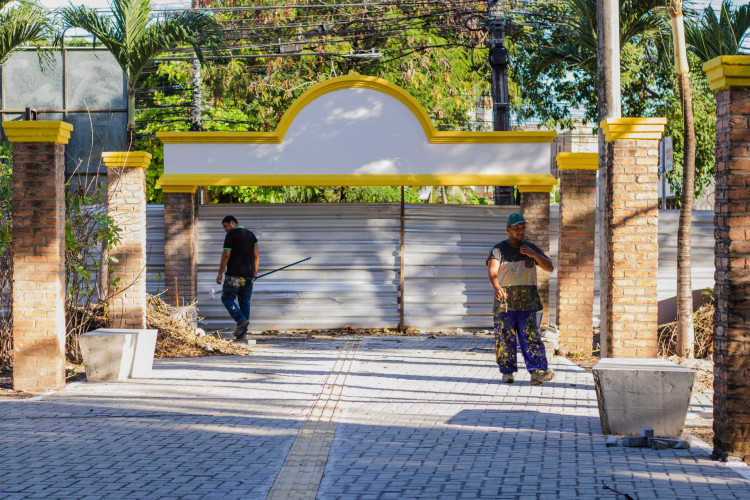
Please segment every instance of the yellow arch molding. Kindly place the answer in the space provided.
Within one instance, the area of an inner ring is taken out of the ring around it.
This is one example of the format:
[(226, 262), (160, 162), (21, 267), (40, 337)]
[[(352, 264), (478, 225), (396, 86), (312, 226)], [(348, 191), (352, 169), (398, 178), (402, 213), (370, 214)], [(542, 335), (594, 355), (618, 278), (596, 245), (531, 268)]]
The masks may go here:
[(294, 102), (282, 117), (275, 132), (157, 132), (157, 137), (165, 143), (281, 143), (297, 114), (314, 100), (330, 92), (351, 88), (364, 88), (382, 92), (395, 98), (407, 107), (419, 121), (425, 133), (427, 140), (431, 143), (548, 143), (556, 138), (556, 131), (467, 132), (453, 131), (437, 131), (427, 113), (421, 105), (413, 96), (397, 85), (376, 77), (359, 75), (346, 75), (321, 82), (308, 89)]
[(439, 185), (456, 186), (479, 185), (514, 185), (523, 186), (523, 192), (549, 192), (557, 182), (556, 178), (549, 174), (501, 174), (495, 175), (471, 174), (367, 175), (272, 175), (172, 174), (165, 174), (157, 182), (164, 192), (183, 192), (187, 189), (195, 190), (195, 186), (319, 186), (334, 185), (357, 186), (435, 186)]

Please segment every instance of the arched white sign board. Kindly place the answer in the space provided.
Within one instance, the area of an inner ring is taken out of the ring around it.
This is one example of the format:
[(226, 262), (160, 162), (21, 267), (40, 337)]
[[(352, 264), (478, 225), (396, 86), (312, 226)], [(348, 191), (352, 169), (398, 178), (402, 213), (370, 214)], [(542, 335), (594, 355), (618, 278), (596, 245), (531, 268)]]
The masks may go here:
[(158, 133), (165, 146), (164, 174), (159, 181), (165, 191), (179, 191), (200, 185), (522, 185), (547, 190), (556, 182), (549, 173), (550, 159), (549, 142), (554, 139), (554, 132), (437, 132), (425, 112), (409, 94), (392, 84), (372, 77), (350, 76), (326, 81), (310, 89), (298, 99), (282, 119), (276, 133), (179, 132)]

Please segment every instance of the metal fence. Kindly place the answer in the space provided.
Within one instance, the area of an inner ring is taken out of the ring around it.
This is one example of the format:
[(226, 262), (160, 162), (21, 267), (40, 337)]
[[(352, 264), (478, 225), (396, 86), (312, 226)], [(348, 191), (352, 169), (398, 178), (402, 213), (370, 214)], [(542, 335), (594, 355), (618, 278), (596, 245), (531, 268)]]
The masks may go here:
[[(64, 50), (54, 49), (51, 53), (51, 62), (41, 65), (36, 49), (17, 50), (0, 68), (0, 117), (3, 121), (24, 119), (25, 108), (32, 108), (38, 112), (37, 119), (63, 121), (73, 124), (74, 131), (66, 148), (66, 173), (76, 185), (87, 185), (92, 176), (107, 174), (101, 160), (101, 151), (124, 151), (127, 145), (126, 131), (127, 117), (127, 84), (123, 73), (113, 56), (106, 49), (100, 49), (68, 47)], [(0, 140), (7, 140), (0, 127)]]
[[(251, 330), (337, 328), (347, 325), (357, 328), (396, 328), (399, 322), (400, 208), (399, 204), (306, 204), (298, 205), (204, 206), (199, 208), (198, 277), (198, 306), (205, 328), (216, 329), (229, 326), (231, 322), (219, 299), (220, 287), (215, 282), (224, 234), (220, 221), (226, 215), (231, 214), (257, 234), (261, 256), (261, 273), (311, 255), (311, 260), (257, 281), (253, 294)], [(405, 209), (405, 232), (404, 319), (407, 326), (424, 329), (467, 328), (486, 328), (491, 326), (491, 291), (486, 280), (485, 260), (490, 248), (505, 236), (505, 217), (518, 207), (434, 205), (407, 205)], [(660, 211), (658, 298), (666, 308), (676, 288), (676, 240), (678, 211)], [(692, 257), (693, 289), (713, 287), (713, 213), (697, 212), (693, 216)], [(164, 276), (163, 237), (163, 207), (148, 206), (148, 292), (153, 293), (164, 290), (164, 283), (156, 278)], [(554, 205), (551, 210), (551, 258), (556, 262), (558, 234), (558, 210)], [(550, 318), (555, 319), (556, 271), (550, 278)], [(597, 257), (594, 309), (595, 325), (598, 321), (599, 305), (598, 261)]]

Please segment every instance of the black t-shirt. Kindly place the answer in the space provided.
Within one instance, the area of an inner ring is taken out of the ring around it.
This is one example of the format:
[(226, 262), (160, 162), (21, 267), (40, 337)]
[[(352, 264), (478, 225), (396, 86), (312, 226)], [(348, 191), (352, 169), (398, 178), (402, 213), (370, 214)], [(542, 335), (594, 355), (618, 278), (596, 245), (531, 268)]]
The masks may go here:
[(226, 275), (237, 277), (252, 277), (254, 274), (253, 270), (254, 266), (255, 248), (257, 244), (257, 239), (253, 232), (246, 229), (242, 226), (237, 226), (226, 234), (224, 242), (223, 249), (231, 251), (227, 266)]

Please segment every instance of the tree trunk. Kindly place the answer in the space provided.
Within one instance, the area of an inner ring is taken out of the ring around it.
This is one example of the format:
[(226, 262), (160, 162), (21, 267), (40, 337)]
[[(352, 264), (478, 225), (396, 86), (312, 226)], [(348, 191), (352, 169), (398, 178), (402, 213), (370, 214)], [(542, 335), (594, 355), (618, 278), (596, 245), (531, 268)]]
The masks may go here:
[(135, 89), (128, 87), (128, 111), (127, 134), (127, 151), (134, 151), (135, 147)]
[(682, 10), (682, 0), (671, 0), (669, 6), (672, 28), (675, 57), (675, 67), (682, 108), (684, 129), (683, 134), (684, 148), (683, 175), (677, 247), (677, 355), (694, 358), (694, 336), (691, 268), (691, 230), (695, 175), (695, 133), (689, 77), (689, 68), (686, 51)]
[(677, 346), (678, 354), (690, 358), (694, 358), (694, 334), (692, 288), (691, 273), (691, 232), (695, 174), (695, 152), (696, 144), (690, 87), (689, 82), (689, 74), (680, 74), (678, 81), (683, 112), (684, 132), (684, 151), (683, 174), (677, 246)]
[[(607, 227), (606, 223), (607, 189), (607, 145), (600, 123), (607, 118), (619, 118), (621, 114), (620, 79), (620, 59), (619, 4), (618, 0), (597, 0), (597, 105), (599, 125), (598, 138), (598, 185), (599, 203), (598, 208), (599, 230), (598, 235), (600, 271), (600, 282), (605, 283), (609, 278), (607, 274)], [(607, 295), (603, 289), (600, 295), (600, 327), (599, 348), (601, 357), (608, 357), (608, 337), (612, 332), (607, 332)]]

